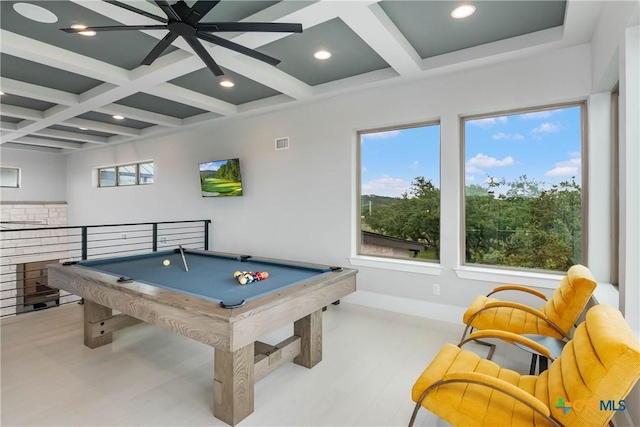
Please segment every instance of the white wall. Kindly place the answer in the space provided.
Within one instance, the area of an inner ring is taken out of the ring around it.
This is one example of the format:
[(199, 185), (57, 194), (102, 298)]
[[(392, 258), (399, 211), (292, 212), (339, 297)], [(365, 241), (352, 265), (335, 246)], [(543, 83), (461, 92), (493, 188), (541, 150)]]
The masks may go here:
[[(355, 253), (352, 243), (355, 200), (354, 181), (356, 130), (440, 119), (442, 132), (442, 273), (438, 276), (361, 267), (357, 286), (362, 290), (464, 308), (472, 296), (492, 288), (495, 283), (459, 279), (454, 269), (459, 265), (460, 170), (459, 115), (497, 111), (587, 99), (591, 89), (590, 68), (590, 47), (585, 46), (545, 53), (531, 58), (418, 81), (403, 82), (314, 102), (298, 104), (293, 108), (258, 116), (241, 118), (175, 135), (104, 149), (71, 154), (68, 160), (68, 184), (70, 224), (212, 218), (212, 249), (349, 266), (349, 257)], [(202, 199), (199, 192), (198, 162), (237, 156), (241, 158), (245, 196), (240, 198)], [(152, 159), (156, 167), (156, 183), (151, 186), (99, 189), (92, 180), (96, 167)], [(291, 137), (291, 150), (274, 152), (274, 139), (283, 136)], [(442, 284), (441, 296), (432, 296), (432, 282)]]
[(24, 201), (66, 201), (66, 156), (54, 153), (9, 149), (1, 148), (0, 153), (0, 164), (4, 167), (15, 167), (20, 168), (21, 188), (0, 188), (0, 198), (3, 202)]

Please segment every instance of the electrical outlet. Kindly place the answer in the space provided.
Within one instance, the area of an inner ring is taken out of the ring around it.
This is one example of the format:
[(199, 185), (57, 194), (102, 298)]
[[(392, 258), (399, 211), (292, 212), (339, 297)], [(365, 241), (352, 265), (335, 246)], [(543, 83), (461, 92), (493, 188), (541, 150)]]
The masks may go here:
[(438, 284), (433, 284), (433, 294), (436, 295), (440, 295), (440, 285)]
[(127, 238), (127, 234), (125, 233), (121, 233), (121, 238), (122, 240), (126, 240)]
[(159, 243), (162, 245), (167, 245), (167, 236), (160, 236), (159, 239)]

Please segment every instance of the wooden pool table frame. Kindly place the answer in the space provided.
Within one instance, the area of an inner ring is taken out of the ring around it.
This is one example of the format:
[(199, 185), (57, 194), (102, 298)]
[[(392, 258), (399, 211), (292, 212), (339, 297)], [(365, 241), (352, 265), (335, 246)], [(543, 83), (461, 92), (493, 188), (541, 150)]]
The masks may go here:
[[(115, 331), (143, 321), (162, 327), (214, 347), (214, 416), (231, 425), (236, 424), (254, 411), (254, 383), (289, 360), (310, 369), (322, 360), (322, 308), (356, 290), (356, 269), (345, 269), (323, 273), (294, 285), (246, 302), (241, 308), (223, 309), (218, 303), (136, 281), (119, 283), (115, 276), (75, 265), (52, 264), (48, 266), (49, 286), (64, 290), (84, 298), (84, 344), (92, 349), (111, 343)], [(274, 346), (259, 342), (261, 336), (294, 322), (294, 335)], [(123, 313), (114, 316), (112, 310)], [(207, 254), (219, 254), (214, 252), (200, 251)], [(275, 262), (287, 262), (282, 260), (270, 259)]]

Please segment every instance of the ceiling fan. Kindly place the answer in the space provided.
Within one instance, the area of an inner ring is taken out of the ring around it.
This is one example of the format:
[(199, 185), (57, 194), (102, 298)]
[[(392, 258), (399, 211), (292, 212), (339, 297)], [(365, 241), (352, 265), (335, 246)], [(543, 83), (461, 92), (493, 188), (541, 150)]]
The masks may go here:
[(212, 72), (216, 77), (225, 74), (203, 46), (199, 39), (204, 40), (219, 46), (229, 49), (275, 66), (281, 62), (277, 59), (212, 34), (216, 32), (287, 32), (302, 33), (302, 24), (284, 23), (222, 22), (200, 23), (201, 19), (221, 1), (219, 0), (198, 0), (191, 8), (182, 0), (174, 4), (164, 0), (154, 0), (167, 16), (167, 18), (160, 17), (116, 0), (103, 0), (109, 3), (163, 23), (162, 25), (130, 25), (65, 28), (60, 30), (71, 33), (130, 30), (166, 30), (170, 31), (155, 46), (142, 61), (140, 65), (150, 65), (181, 35)]

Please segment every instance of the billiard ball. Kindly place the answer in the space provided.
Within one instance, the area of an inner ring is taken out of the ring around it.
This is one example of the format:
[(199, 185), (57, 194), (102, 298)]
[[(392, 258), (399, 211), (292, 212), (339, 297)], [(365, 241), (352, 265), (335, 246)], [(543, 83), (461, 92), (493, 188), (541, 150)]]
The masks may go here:
[(257, 280), (261, 280), (263, 279), (263, 275), (262, 272), (257, 272), (256, 274)]
[(266, 272), (262, 272), (263, 279), (267, 279), (269, 277), (269, 273), (265, 271)]
[(242, 272), (238, 271), (236, 271), (233, 273), (233, 277), (237, 279), (241, 274), (242, 276)]
[(243, 276), (241, 275), (237, 277), (237, 279), (240, 285), (245, 285), (247, 284), (247, 280), (245, 276)]
[(164, 259), (166, 260), (163, 260), (162, 264), (165, 266), (169, 266), (170, 265), (170, 261), (168, 259)]

